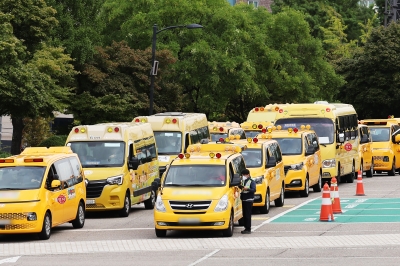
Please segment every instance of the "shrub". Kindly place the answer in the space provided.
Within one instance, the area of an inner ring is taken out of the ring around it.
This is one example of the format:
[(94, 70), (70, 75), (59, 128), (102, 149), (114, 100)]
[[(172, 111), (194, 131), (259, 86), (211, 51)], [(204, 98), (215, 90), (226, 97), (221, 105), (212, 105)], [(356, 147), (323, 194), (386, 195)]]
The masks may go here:
[(67, 137), (66, 135), (55, 135), (41, 142), (38, 146), (39, 147), (48, 147), (61, 146), (65, 146), (66, 141)]
[(4, 151), (0, 150), (0, 158), (5, 158), (11, 156), (12, 156), (12, 154)]

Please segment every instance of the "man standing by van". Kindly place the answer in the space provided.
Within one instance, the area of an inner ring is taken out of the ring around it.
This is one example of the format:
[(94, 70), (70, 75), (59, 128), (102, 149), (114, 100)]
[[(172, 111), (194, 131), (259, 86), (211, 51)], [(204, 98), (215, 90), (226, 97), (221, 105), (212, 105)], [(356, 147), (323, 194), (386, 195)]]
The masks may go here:
[(249, 170), (248, 169), (244, 169), (241, 174), (242, 174), (242, 185), (239, 187), (242, 189), (241, 196), (242, 204), (242, 208), (244, 224), (245, 229), (240, 233), (244, 234), (251, 234), (251, 219), (252, 209), (254, 198), (254, 194), (256, 190), (256, 186), (255, 181), (251, 179)]

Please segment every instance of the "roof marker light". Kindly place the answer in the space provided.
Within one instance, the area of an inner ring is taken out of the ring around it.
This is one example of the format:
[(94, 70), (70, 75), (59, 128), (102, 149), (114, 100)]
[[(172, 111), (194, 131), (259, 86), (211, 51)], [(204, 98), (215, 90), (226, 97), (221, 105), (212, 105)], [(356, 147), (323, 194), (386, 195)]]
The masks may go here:
[(256, 143), (258, 142), (258, 139), (257, 138), (253, 138), (253, 142)]
[(258, 126), (258, 129), (262, 129), (263, 127), (262, 123), (261, 125), (260, 123)]
[(264, 127), (262, 130), (262, 133), (266, 133), (266, 129)]
[(79, 128), (75, 128), (74, 131), (75, 133), (79, 133)]
[(298, 132), (298, 128), (294, 128), (293, 130), (295, 134), (296, 133)]
[(136, 122), (138, 123), (139, 121), (140, 123), (140, 119), (138, 118), (136, 118), (135, 121)]
[(278, 130), (281, 130), (282, 129), (281, 125), (279, 125), (275, 128)]
[(175, 119), (172, 119), (172, 123), (175, 124), (177, 123), (177, 119), (173, 118)]
[(279, 113), (283, 113), (283, 109), (279, 109)]
[(257, 129), (257, 125), (255, 124), (253, 124), (252, 127), (253, 129)]
[(219, 158), (217, 159), (221, 158), (221, 153), (216, 153), (215, 157), (216, 155), (216, 158)]
[(120, 129), (117, 127), (115, 127), (114, 130), (117, 134), (118, 133)]
[(258, 109), (260, 108), (256, 107), (253, 109), (257, 112), (260, 110)]
[(210, 153), (209, 154), (210, 158), (214, 158), (215, 156), (216, 155), (212, 152)]
[(185, 158), (184, 157), (184, 153), (183, 155), (182, 153), (177, 156), (181, 159)]

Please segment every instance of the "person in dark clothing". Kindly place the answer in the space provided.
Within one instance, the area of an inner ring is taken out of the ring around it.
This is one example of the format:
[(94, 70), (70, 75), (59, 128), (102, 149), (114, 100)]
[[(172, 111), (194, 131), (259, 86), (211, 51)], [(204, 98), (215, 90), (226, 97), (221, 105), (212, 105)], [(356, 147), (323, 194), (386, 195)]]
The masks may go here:
[(244, 234), (251, 234), (251, 221), (252, 209), (254, 198), (254, 194), (256, 190), (256, 186), (255, 181), (251, 179), (249, 170), (248, 169), (244, 169), (241, 174), (242, 174), (242, 184), (240, 187), (242, 190), (240, 198), (241, 198), (242, 202), (242, 209), (244, 224), (245, 229), (240, 233)]

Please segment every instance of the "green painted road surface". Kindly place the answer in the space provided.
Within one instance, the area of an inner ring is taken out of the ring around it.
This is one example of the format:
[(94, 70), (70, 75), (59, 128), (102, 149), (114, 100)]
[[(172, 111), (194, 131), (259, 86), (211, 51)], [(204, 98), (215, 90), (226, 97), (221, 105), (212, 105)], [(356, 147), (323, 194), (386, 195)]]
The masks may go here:
[[(342, 214), (334, 214), (334, 222), (341, 223), (393, 223), (400, 222), (400, 198), (346, 198), (341, 200), (340, 198)], [(267, 221), (270, 223), (308, 223), (319, 222), (321, 206), (321, 198), (317, 198), (283, 213)]]

